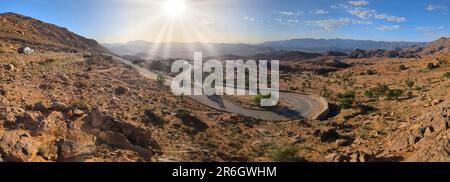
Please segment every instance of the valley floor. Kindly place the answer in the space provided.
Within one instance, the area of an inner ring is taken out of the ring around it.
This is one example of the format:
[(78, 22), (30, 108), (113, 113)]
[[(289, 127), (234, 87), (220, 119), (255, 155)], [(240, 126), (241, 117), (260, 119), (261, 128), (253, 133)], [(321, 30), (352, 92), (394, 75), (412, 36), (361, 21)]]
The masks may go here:
[[(444, 76), (450, 69), (449, 56), (412, 60), (345, 60), (354, 67), (323, 76), (311, 73), (295, 75), (284, 78), (285, 89), (321, 94), (339, 104), (338, 92), (356, 91), (354, 100), (349, 108), (343, 110), (336, 116), (325, 121), (305, 120), (279, 121), (264, 121), (212, 110), (184, 97), (175, 97), (163, 86), (142, 76), (132, 68), (108, 56), (74, 53), (38, 53), (30, 55), (21, 55), (14, 53), (0, 53), (0, 160), (5, 161), (355, 161), (449, 161), (448, 123), (450, 116), (449, 91), (450, 79)], [(386, 84), (392, 89), (410, 90), (410, 95), (388, 100), (383, 96), (368, 99), (363, 93), (379, 84)], [(439, 67), (429, 70), (426, 65), (430, 62), (439, 62)], [(404, 85), (407, 79), (414, 79), (414, 86), (410, 88)], [(403, 63), (408, 70), (398, 70)], [(370, 68), (375, 74), (365, 74)]]

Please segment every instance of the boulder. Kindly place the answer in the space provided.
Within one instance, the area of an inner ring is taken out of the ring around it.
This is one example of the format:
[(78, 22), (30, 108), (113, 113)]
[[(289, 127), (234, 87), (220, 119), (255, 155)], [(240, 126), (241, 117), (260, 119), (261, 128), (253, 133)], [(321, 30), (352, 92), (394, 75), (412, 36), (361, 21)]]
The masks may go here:
[(97, 128), (102, 128), (105, 122), (105, 119), (99, 108), (96, 108), (93, 112), (89, 114), (88, 119), (88, 120), (92, 126), (92, 127)]
[(65, 139), (58, 142), (58, 161), (83, 161), (88, 157), (93, 154), (94, 148), (93, 146), (84, 145), (76, 142), (72, 140)]
[(69, 107), (69, 106), (63, 103), (58, 101), (54, 101), (51, 105), (51, 109), (57, 111), (66, 111)]
[(11, 64), (5, 64), (4, 67), (6, 70), (14, 72), (15, 70), (15, 66)]
[(23, 115), (23, 117), (22, 117), (18, 120), (26, 126), (24, 127), (30, 130), (34, 130), (38, 127), (39, 123), (43, 118), (43, 115), (38, 110), (37, 112), (31, 111), (26, 111)]
[(34, 104), (33, 109), (37, 111), (43, 112), (47, 112), (48, 111), (48, 107), (42, 102), (38, 102)]
[(330, 129), (324, 130), (316, 130), (314, 133), (315, 136), (320, 138), (321, 142), (331, 142), (337, 140), (335, 139), (339, 139), (340, 136), (335, 129), (331, 128)]
[(31, 161), (35, 158), (38, 151), (37, 147), (37, 143), (32, 139), (28, 133), (21, 132), (15, 131), (7, 131), (9, 132), (0, 133), (0, 153), (2, 157), (5, 161), (12, 162), (26, 162)]
[(133, 144), (131, 144), (127, 138), (123, 135), (119, 133), (115, 133), (111, 131), (107, 131), (105, 132), (101, 132), (98, 136), (98, 138), (107, 144), (114, 147), (131, 150), (132, 148), (133, 150)]
[(144, 119), (146, 122), (151, 123), (151, 124), (156, 126), (160, 126), (164, 124), (164, 120), (160, 117), (157, 115), (151, 110), (146, 109), (144, 112), (144, 117), (145, 115)]
[(46, 118), (39, 122), (39, 124), (37, 128), (34, 132), (39, 135), (62, 136), (66, 136), (67, 132), (67, 123), (65, 123), (63, 114), (61, 112), (53, 111)]
[(344, 146), (348, 146), (351, 145), (352, 141), (349, 139), (337, 139), (336, 142), (336, 146), (340, 147)]
[(129, 93), (129, 88), (127, 88), (123, 86), (118, 86), (115, 90), (116, 95), (125, 95), (128, 91)]

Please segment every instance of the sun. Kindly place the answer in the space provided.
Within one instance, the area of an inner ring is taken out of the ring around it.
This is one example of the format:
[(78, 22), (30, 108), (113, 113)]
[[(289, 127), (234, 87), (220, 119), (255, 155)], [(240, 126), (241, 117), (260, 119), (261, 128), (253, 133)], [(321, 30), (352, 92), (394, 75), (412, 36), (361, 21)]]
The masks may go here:
[(185, 13), (186, 9), (186, 4), (184, 0), (167, 0), (164, 5), (165, 13), (171, 17), (179, 17), (183, 15)]

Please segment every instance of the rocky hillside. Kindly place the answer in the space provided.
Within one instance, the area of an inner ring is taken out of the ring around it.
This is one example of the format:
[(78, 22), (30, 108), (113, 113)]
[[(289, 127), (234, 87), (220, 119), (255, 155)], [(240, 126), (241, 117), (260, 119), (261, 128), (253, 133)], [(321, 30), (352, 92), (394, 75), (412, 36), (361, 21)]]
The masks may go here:
[(409, 47), (401, 49), (392, 50), (380, 49), (370, 49), (368, 50), (356, 49), (351, 52), (349, 56), (351, 58), (361, 59), (362, 58), (414, 58), (423, 57), (428, 55), (432, 55), (438, 53), (446, 53), (450, 52), (450, 38), (442, 37), (442, 38), (422, 46), (416, 45)]
[(450, 52), (450, 38), (443, 37), (439, 39), (430, 43), (426, 46), (422, 52), (422, 53), (427, 54), (432, 54), (441, 52), (446, 53)]
[(65, 28), (64, 28), (25, 16), (13, 13), (0, 14), (0, 48), (4, 51), (11, 51), (15, 50), (21, 46), (28, 46), (34, 49), (44, 51), (52, 51), (75, 52), (79, 51), (96, 52), (108, 52), (108, 50), (100, 45), (94, 40), (85, 38), (74, 33)]

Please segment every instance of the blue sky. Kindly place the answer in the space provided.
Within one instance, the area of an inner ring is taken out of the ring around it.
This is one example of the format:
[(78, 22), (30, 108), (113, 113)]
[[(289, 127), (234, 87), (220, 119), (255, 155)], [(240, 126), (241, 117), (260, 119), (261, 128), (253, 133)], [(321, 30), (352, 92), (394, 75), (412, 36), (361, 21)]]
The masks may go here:
[(62, 26), (84, 36), (97, 39), (101, 42), (125, 42), (133, 40), (144, 40), (158, 42), (172, 41), (181, 42), (231, 42), (254, 43), (272, 40), (299, 38), (345, 38), (371, 40), (402, 41), (431, 41), (442, 36), (449, 36), (450, 30), (449, 11), (450, 1), (446, 0), (184, 0), (188, 10), (181, 16), (176, 19), (169, 18), (161, 10), (165, 0), (0, 0), (0, 12), (16, 12)]

